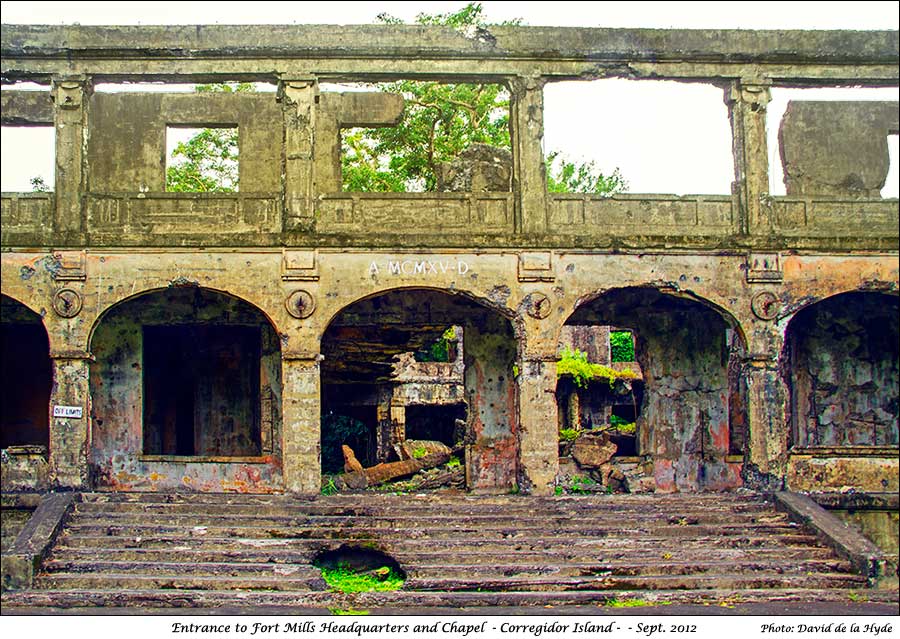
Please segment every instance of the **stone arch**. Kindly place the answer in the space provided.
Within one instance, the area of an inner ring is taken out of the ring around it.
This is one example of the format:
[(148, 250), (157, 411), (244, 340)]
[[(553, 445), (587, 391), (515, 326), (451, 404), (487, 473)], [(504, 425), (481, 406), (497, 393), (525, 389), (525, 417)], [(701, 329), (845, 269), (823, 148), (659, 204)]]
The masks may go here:
[(29, 448), (22, 453), (46, 455), (49, 449), (50, 399), (53, 382), (53, 369), (50, 353), (49, 336), (41, 315), (17, 299), (4, 293), (0, 298), (2, 322), (0, 326), (2, 361), (2, 424), (0, 428), (1, 448)]
[(853, 290), (834, 294), (803, 306), (793, 314), (786, 327), (784, 348), (781, 357), (782, 373), (789, 390), (790, 443), (797, 448), (864, 446), (897, 446), (900, 380), (898, 372), (900, 300), (895, 292)]
[[(739, 485), (740, 464), (727, 459), (735, 450), (730, 441), (737, 436), (745, 436), (735, 428), (744, 424), (745, 403), (740, 382), (741, 355), (746, 349), (744, 334), (735, 318), (715, 303), (692, 294), (677, 293), (651, 286), (612, 288), (583, 300), (565, 321), (567, 326), (598, 326), (632, 330), (634, 337), (636, 366), (619, 366), (607, 360), (599, 362), (617, 368), (630, 368), (636, 376), (633, 380), (611, 377), (614, 383), (597, 385), (614, 389), (621, 384), (629, 386), (635, 397), (634, 442), (636, 457), (624, 460), (638, 465), (632, 475), (623, 479), (629, 490), (689, 491), (726, 489)], [(618, 431), (614, 421), (599, 420), (598, 428), (614, 435)]]
[[(484, 491), (507, 491), (518, 486), (518, 404), (514, 374), (519, 352), (514, 314), (468, 292), (430, 287), (393, 287), (358, 298), (332, 315), (321, 338), (323, 469), (334, 472), (343, 462), (335, 457), (334, 422), (337, 408), (349, 417), (353, 411), (347, 405), (352, 399), (367, 407), (365, 416), (358, 410), (353, 418), (368, 425), (365, 429), (355, 424), (355, 429), (366, 436), (355, 439), (355, 451), (365, 466), (394, 461), (405, 454), (401, 444), (414, 429), (406, 420), (406, 406), (455, 405), (455, 428), (441, 428), (441, 434), (428, 438), (441, 440), (464, 456), (469, 489)], [(414, 354), (444, 339), (452, 326), (459, 347), (457, 359), (445, 362), (415, 361)]]
[(90, 348), (95, 359), (90, 368), (92, 450), (90, 464), (95, 486), (123, 490), (159, 490), (178, 486), (213, 492), (240, 490), (263, 492), (281, 489), (281, 339), (270, 318), (258, 307), (230, 293), (205, 287), (185, 286), (143, 291), (106, 308), (90, 331)]
[(253, 308), (266, 319), (276, 333), (280, 333), (280, 329), (274, 318), (260, 305), (233, 291), (206, 285), (202, 286), (190, 284), (183, 286), (169, 286), (165, 287), (153, 286), (131, 292), (126, 296), (109, 303), (95, 318), (89, 330), (87, 340), (88, 350), (90, 350), (96, 330), (108, 314), (121, 306), (144, 296), (171, 290), (203, 290), (233, 298)]

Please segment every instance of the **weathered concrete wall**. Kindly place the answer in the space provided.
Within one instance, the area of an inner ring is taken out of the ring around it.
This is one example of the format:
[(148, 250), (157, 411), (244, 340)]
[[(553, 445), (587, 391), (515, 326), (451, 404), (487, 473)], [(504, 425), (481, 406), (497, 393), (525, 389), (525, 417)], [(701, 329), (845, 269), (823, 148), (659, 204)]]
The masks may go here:
[(788, 326), (795, 446), (870, 446), (897, 445), (900, 386), (898, 359), (900, 355), (900, 314), (897, 297), (874, 293), (848, 293), (821, 301), (799, 312)]
[(835, 450), (830, 453), (809, 454), (797, 453), (791, 455), (785, 480), (786, 486), (791, 490), (797, 491), (822, 492), (833, 491), (842, 492), (851, 489), (861, 492), (898, 492), (900, 488), (900, 464), (896, 449), (872, 452), (866, 455), (848, 455), (848, 451)]
[(888, 175), (890, 161), (887, 142), (887, 136), (900, 130), (900, 105), (895, 102), (825, 102), (806, 101), (789, 103), (779, 129), (779, 139), (787, 195), (834, 195), (878, 198)]
[(208, 93), (186, 94), (137, 93), (95, 93), (91, 99), (89, 124), (92, 132), (88, 146), (88, 161), (90, 168), (89, 190), (96, 192), (165, 192), (166, 126), (229, 126), (238, 128), (239, 166), (239, 189), (243, 192), (275, 193), (281, 190), (281, 154), (280, 141), (283, 137), (281, 109), (276, 103), (274, 93)]
[[(92, 431), (91, 471), (96, 487), (132, 490), (161, 490), (185, 486), (205, 490), (269, 491), (280, 488), (281, 402), (269, 402), (268, 415), (262, 415), (261, 398), (268, 395), (281, 396), (281, 358), (278, 338), (261, 314), (242, 301), (194, 287), (170, 289), (127, 300), (104, 315), (93, 334), (91, 348), (96, 361), (91, 367)], [(245, 386), (247, 375), (241, 373), (238, 353), (222, 361), (220, 353), (195, 353), (211, 368), (197, 379), (182, 379), (185, 371), (157, 371), (148, 379), (150, 354), (144, 351), (145, 327), (169, 327), (173, 326), (252, 327), (262, 335), (258, 361), (249, 369), (257, 376), (255, 393)], [(181, 384), (200, 383), (200, 387), (191, 390), (193, 447), (188, 454), (205, 459), (165, 459), (177, 455), (173, 442), (165, 443), (173, 434), (166, 429), (160, 412), (167, 397), (150, 404), (145, 394), (153, 386), (161, 394), (174, 395), (179, 389), (166, 381), (179, 380)], [(235, 371), (230, 383), (215, 383), (214, 369)]]
[(513, 367), (517, 358), (517, 345), (508, 321), (491, 315), (485, 323), (467, 322), (464, 327), (466, 337), (465, 360), (466, 364), (465, 383), (468, 408), (468, 426), (472, 444), (467, 449), (467, 484), (475, 491), (505, 492), (518, 487), (518, 426), (519, 418)]

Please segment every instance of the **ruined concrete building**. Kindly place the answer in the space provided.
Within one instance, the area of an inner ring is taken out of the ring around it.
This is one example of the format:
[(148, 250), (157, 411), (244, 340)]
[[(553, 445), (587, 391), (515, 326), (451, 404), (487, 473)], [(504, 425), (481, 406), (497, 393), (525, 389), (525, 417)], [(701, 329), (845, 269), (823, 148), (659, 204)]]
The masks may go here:
[[(631, 402), (635, 433), (627, 457), (640, 469), (642, 490), (689, 492), (730, 489), (898, 492), (898, 200), (879, 197), (888, 170), (887, 136), (898, 132), (898, 103), (793, 102), (780, 125), (787, 195), (771, 196), (765, 119), (771, 90), (783, 87), (898, 85), (897, 32), (721, 32), (495, 27), (485, 39), (438, 27), (197, 26), (179, 27), (4, 26), (2, 34), (2, 124), (55, 127), (55, 182), (52, 192), (2, 194), (2, 490), (187, 491), (316, 494), (323, 483), (322, 443), (343, 417), (368, 426), (355, 450), (365, 464), (391, 460), (394, 446), (408, 438), (463, 445), (466, 487), (473, 492), (553, 493), (560, 473), (560, 428), (557, 363), (564, 332), (611, 325), (634, 331), (640, 394), (589, 413), (601, 421)], [(735, 177), (730, 195), (623, 194), (605, 198), (580, 193), (547, 193), (543, 150), (543, 89), (550, 82), (605, 78), (662, 79), (719, 86), (730, 118)], [(483, 148), (471, 155), (478, 168), (445, 164), (439, 192), (392, 194), (342, 191), (341, 129), (395, 124), (404, 108), (402, 97), (381, 92), (326, 92), (325, 82), (379, 82), (402, 79), (502, 84), (510, 92), (511, 159)], [(165, 189), (166, 129), (180, 126), (237, 127), (240, 151), (238, 192), (176, 194)], [(104, 92), (99, 84), (225, 82), (272, 82), (277, 93)], [(459, 327), (460, 351), (445, 364), (409, 360), (453, 326)], [(49, 91), (19, 91), (18, 82), (39, 83)]]

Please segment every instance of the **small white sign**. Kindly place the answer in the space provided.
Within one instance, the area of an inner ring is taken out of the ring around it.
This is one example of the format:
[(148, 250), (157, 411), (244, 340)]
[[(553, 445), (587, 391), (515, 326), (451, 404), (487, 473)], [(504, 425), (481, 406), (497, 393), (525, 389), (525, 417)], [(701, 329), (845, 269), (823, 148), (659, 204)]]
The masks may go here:
[(79, 419), (83, 417), (83, 407), (67, 406), (61, 406), (57, 405), (53, 407), (53, 416), (55, 417)]

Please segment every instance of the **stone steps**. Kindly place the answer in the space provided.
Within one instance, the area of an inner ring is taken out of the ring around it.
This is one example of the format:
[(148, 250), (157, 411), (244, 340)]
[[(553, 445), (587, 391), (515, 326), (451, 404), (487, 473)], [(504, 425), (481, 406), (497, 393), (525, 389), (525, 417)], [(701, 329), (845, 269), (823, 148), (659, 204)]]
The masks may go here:
[[(511, 515), (507, 513), (486, 515), (480, 514), (443, 516), (402, 514), (398, 516), (298, 514), (289, 515), (208, 513), (167, 513), (162, 510), (140, 512), (96, 511), (84, 512), (79, 508), (68, 518), (71, 525), (93, 525), (100, 518), (106, 523), (121, 525), (170, 525), (213, 526), (225, 524), (239, 525), (246, 521), (256, 526), (354, 526), (365, 516), (367, 525), (388, 527), (425, 528), (450, 528), (463, 526), (492, 527), (509, 527)], [(628, 514), (628, 522), (622, 522), (622, 527), (658, 525), (753, 525), (757, 524), (792, 525), (784, 514), (763, 511), (756, 513), (729, 513), (727, 520), (723, 521), (721, 512), (699, 513), (692, 511), (692, 516), (682, 516), (642, 512)], [(545, 528), (555, 525), (563, 525), (567, 527), (591, 527), (592, 522), (580, 520), (576, 514), (538, 516), (531, 512), (526, 515), (516, 515), (516, 528)], [(601, 517), (612, 517), (614, 513), (602, 512)], [(461, 516), (465, 517), (464, 524), (460, 520)]]
[[(751, 495), (643, 495), (542, 498), (511, 496), (405, 495), (352, 495), (298, 499), (276, 495), (125, 494), (93, 493), (77, 503), (29, 592), (3, 594), (3, 605), (75, 607), (96, 606), (204, 607), (234, 606), (385, 607), (441, 607), (598, 605), (627, 598), (692, 603), (740, 599), (846, 601), (847, 592), (866, 588), (866, 580), (819, 543), (812, 532), (794, 524), (762, 498)], [(408, 576), (401, 591), (348, 594), (330, 592), (314, 562), (320, 554), (346, 547), (381, 551), (396, 560)]]
[(282, 575), (223, 575), (165, 574), (158, 575), (138, 574), (121, 574), (113, 572), (105, 572), (101, 574), (69, 573), (48, 573), (36, 577), (36, 587), (44, 589), (83, 589), (104, 590), (133, 589), (142, 590), (151, 589), (248, 590), (275, 590), (297, 592), (325, 590), (327, 586), (317, 570), (304, 576)]
[(405, 591), (347, 594), (328, 592), (304, 592), (272, 591), (268, 592), (178, 589), (144, 590), (36, 590), (3, 594), (3, 606), (74, 608), (94, 607), (195, 608), (244, 607), (285, 608), (285, 612), (299, 608), (333, 609), (350, 607), (361, 610), (394, 610), (402, 608), (469, 608), (571, 606), (604, 606), (614, 602), (637, 601), (643, 604), (730, 604), (762, 602), (826, 602), (845, 603), (851, 593), (870, 602), (896, 603), (897, 593), (874, 590), (857, 591), (844, 589), (741, 589), (709, 588), (702, 590), (622, 590), (603, 590), (474, 592), (468, 591), (433, 592)]
[[(835, 559), (805, 560), (784, 567), (762, 560), (736, 562), (734, 559), (721, 561), (686, 562), (654, 560), (638, 563), (633, 560), (582, 562), (559, 562), (549, 558), (544, 562), (537, 562), (535, 557), (529, 557), (530, 561), (481, 564), (448, 564), (444, 562), (423, 563), (413, 560), (403, 566), (408, 576), (421, 579), (450, 578), (466, 580), (475, 572), (481, 578), (516, 577), (526, 575), (566, 577), (603, 577), (689, 575), (697, 574), (707, 577), (714, 575), (756, 573), (771, 571), (775, 574), (792, 576), (813, 573), (849, 573), (852, 567), (846, 562)], [(319, 577), (318, 569), (309, 569), (311, 558), (290, 563), (234, 561), (222, 556), (220, 561), (175, 561), (176, 556), (170, 556), (168, 561), (140, 561), (97, 559), (48, 560), (43, 568), (48, 575), (61, 573), (84, 574), (102, 573), (162, 575), (232, 576), (247, 575), (267, 576), (308, 574)]]
[(689, 539), (713, 536), (736, 537), (759, 537), (771, 535), (783, 535), (785, 539), (798, 535), (799, 529), (793, 524), (699, 525), (687, 526), (671, 525), (660, 522), (655, 525), (592, 526), (578, 525), (533, 526), (521, 528), (508, 522), (502, 527), (458, 525), (438, 528), (411, 528), (398, 525), (389, 527), (374, 525), (332, 526), (320, 525), (271, 526), (264, 522), (255, 527), (250, 521), (241, 526), (198, 526), (146, 524), (104, 524), (73, 523), (68, 526), (69, 534), (91, 536), (183, 538), (186, 531), (189, 537), (207, 536), (213, 538), (270, 539), (302, 539), (363, 540), (376, 538), (384, 540), (411, 539), (451, 540), (462, 536), (484, 540), (499, 539), (527, 539), (539, 536), (559, 539), (588, 537), (601, 538), (639, 535), (658, 539), (679, 538)]
[(811, 534), (705, 536), (689, 538), (644, 536), (639, 538), (607, 537), (588, 538), (553, 536), (480, 539), (472, 537), (439, 539), (410, 537), (397, 533), (388, 537), (378, 536), (361, 529), (356, 532), (339, 537), (317, 538), (304, 538), (296, 535), (288, 538), (236, 537), (218, 537), (174, 535), (152, 535), (127, 537), (100, 535), (65, 535), (61, 541), (62, 547), (69, 547), (169, 549), (194, 548), (226, 550), (241, 547), (303, 549), (315, 552), (345, 544), (372, 548), (388, 552), (441, 549), (450, 552), (479, 551), (502, 552), (507, 550), (518, 551), (539, 551), (553, 549), (563, 545), (585, 552), (601, 552), (624, 548), (639, 548), (662, 555), (670, 548), (674, 555), (682, 551), (701, 552), (709, 548), (778, 548), (805, 546), (817, 543), (816, 537)]
[[(271, 546), (259, 548), (246, 545), (238, 548), (210, 549), (195, 549), (182, 546), (175, 549), (110, 548), (58, 546), (51, 556), (52, 561), (97, 562), (105, 561), (146, 563), (183, 561), (193, 563), (311, 563), (315, 554), (307, 550), (294, 550)], [(547, 548), (539, 551), (507, 549), (495, 552), (479, 550), (455, 551), (452, 557), (454, 565), (469, 567), (497, 565), (525, 565), (570, 563), (589, 558), (594, 564), (616, 562), (628, 566), (642, 566), (657, 563), (677, 565), (678, 559), (662, 559), (659, 554), (649, 555), (646, 549), (625, 547), (599, 550), (587, 553), (576, 548)], [(688, 565), (697, 567), (718, 561), (733, 565), (737, 562), (778, 562), (787, 569), (813, 562), (843, 562), (834, 558), (833, 551), (827, 548), (804, 546), (800, 547), (750, 548), (703, 548), (703, 560), (691, 560)], [(404, 566), (448, 566), (447, 554), (443, 552), (432, 552), (426, 550), (393, 552), (392, 556)], [(64, 559), (52, 559), (61, 555)]]

